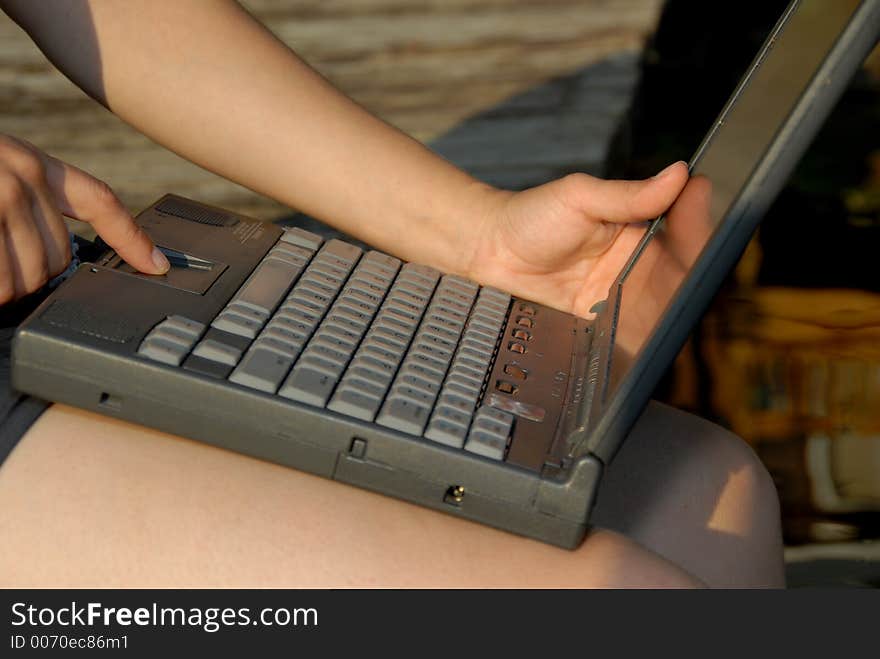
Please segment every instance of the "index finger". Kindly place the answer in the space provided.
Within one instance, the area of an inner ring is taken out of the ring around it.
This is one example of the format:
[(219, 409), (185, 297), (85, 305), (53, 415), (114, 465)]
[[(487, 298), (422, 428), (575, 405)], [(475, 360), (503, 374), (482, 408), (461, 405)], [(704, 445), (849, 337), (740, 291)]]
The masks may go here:
[(140, 271), (149, 274), (163, 274), (169, 270), (170, 266), (166, 257), (153, 243), (149, 237), (138, 225), (106, 183), (73, 166), (51, 157), (46, 156), (46, 176), (50, 190), (63, 214), (91, 225), (102, 239), (116, 251), (122, 259)]

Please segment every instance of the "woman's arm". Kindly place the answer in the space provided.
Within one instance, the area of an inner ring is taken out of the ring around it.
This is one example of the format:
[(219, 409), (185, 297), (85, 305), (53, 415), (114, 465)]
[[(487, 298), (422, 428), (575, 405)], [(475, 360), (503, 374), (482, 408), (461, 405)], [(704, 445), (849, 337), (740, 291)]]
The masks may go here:
[[(411, 138), (373, 116), (330, 85), (236, 3), (229, 0), (182, 2), (175, 0), (66, 0), (48, 4), (17, 0), (0, 0), (0, 5), (29, 32), (46, 55), (77, 84), (133, 126), (179, 154), (219, 174), (327, 222), (383, 250), (448, 271), (460, 273), (564, 309), (586, 313), (597, 290), (604, 294), (605, 277), (623, 257), (607, 252), (621, 233), (620, 223), (644, 220), (661, 213), (677, 195), (687, 176), (681, 165), (671, 175), (649, 183), (603, 181), (580, 174), (519, 194), (497, 190), (470, 177)], [(585, 284), (585, 276), (594, 271), (603, 273), (602, 282)], [(596, 268), (603, 257), (610, 266)]]
[(495, 192), (437, 156), (411, 138), (374, 117), (328, 83), (233, 1), (128, 0), (124, 2), (94, 0), (46, 3), (4, 2), (7, 12), (27, 30), (50, 60), (78, 85), (140, 131), (188, 159), (252, 189), (326, 221), (370, 243), (413, 260), (428, 261), (447, 270), (462, 271), (468, 255), (465, 249)]

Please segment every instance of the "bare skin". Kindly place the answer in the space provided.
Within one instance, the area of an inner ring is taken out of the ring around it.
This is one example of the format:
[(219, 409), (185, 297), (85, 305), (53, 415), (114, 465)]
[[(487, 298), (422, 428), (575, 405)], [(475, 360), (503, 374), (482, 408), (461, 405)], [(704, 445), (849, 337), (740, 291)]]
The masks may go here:
[(778, 514), (768, 477), (745, 445), (709, 423), (658, 405), (650, 406), (611, 468), (595, 514), (608, 527), (591, 531), (577, 551), (564, 550), (393, 499), (191, 441), (56, 405), (37, 422), (0, 471), (0, 584), (26, 586), (190, 586), (445, 587), (775, 587), (783, 585)]
[[(601, 523), (578, 550), (569, 552), (384, 497), (199, 444), (57, 405), (34, 425), (0, 469), (0, 573), (1, 585), (635, 586), (781, 586), (781, 549), (777, 502), (769, 478), (746, 446), (710, 424), (660, 408), (649, 408), (609, 472), (596, 512)], [(679, 162), (647, 181), (605, 181), (579, 173), (515, 194), (479, 182), (367, 112), (332, 87), (233, 1), (179, 2), (172, 0), (59, 0), (50, 6), (25, 0), (0, 0), (0, 7), (28, 31), (46, 55), (75, 83), (141, 132), (200, 165), (327, 222), (389, 253), (470, 277), (562, 310), (583, 314), (606, 289), (638, 237), (637, 223), (656, 217), (673, 202), (687, 181), (687, 167)], [(31, 292), (65, 264), (68, 256), (59, 225), (62, 213), (85, 219), (134, 266), (152, 273), (166, 268), (106, 185), (15, 138), (0, 136), (0, 224), (7, 239), (0, 274), (4, 302)]]

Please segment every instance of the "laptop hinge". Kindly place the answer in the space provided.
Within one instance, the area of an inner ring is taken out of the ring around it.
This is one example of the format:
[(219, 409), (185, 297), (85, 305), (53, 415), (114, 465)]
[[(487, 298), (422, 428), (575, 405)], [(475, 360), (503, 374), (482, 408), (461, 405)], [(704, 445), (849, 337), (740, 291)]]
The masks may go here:
[(576, 329), (578, 338), (575, 342), (570, 370), (571, 376), (567, 389), (563, 415), (555, 441), (548, 457), (548, 465), (564, 470), (580, 453), (575, 449), (582, 445), (589, 431), (588, 424), (596, 395), (600, 388), (602, 363), (597, 334), (603, 326), (602, 319), (605, 301), (595, 304), (591, 311), (597, 314), (593, 320), (578, 319)]
[(609, 298), (598, 303), (591, 309), (596, 315), (590, 326), (590, 339), (586, 352), (586, 357), (579, 372), (583, 373), (584, 391), (574, 410), (574, 422), (568, 430), (565, 442), (567, 463), (589, 453), (588, 439), (597, 420), (607, 383), (611, 349), (614, 343), (614, 331), (619, 310), (620, 286), (615, 284), (609, 292)]

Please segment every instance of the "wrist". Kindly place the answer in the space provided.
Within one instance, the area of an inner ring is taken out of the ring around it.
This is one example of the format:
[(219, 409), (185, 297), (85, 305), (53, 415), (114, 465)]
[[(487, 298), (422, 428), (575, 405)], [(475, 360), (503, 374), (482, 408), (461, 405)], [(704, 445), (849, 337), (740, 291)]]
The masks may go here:
[(492, 256), (495, 252), (494, 242), (498, 234), (499, 225), (504, 221), (505, 210), (508, 200), (514, 193), (494, 187), (486, 183), (475, 181), (473, 185), (471, 200), (466, 206), (467, 211), (457, 215), (457, 237), (450, 252), (454, 259), (449, 271), (480, 283), (488, 283), (486, 277)]

